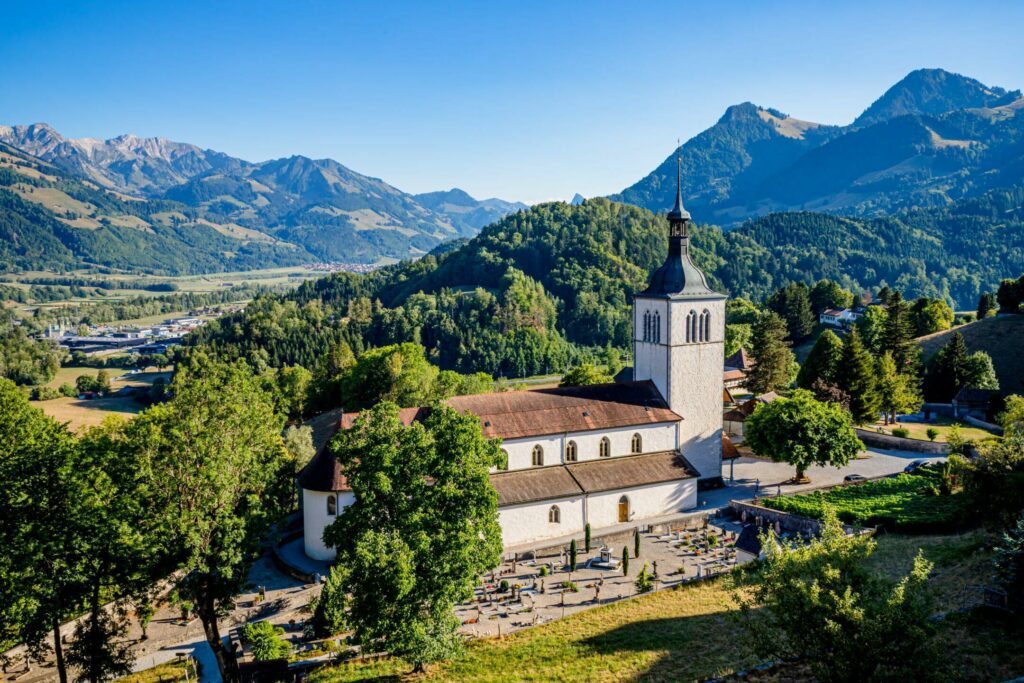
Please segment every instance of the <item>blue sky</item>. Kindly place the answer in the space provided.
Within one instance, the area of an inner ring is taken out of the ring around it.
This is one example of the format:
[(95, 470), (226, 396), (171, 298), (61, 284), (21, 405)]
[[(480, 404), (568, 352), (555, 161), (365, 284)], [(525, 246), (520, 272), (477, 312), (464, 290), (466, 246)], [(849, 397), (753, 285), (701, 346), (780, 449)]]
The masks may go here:
[(66, 2), (5, 0), (0, 3), (0, 122), (10, 124), (46, 121), (68, 136), (160, 135), (254, 160), (297, 154), (330, 158), (413, 193), (459, 186), (478, 197), (495, 196), (532, 202), (613, 193), (642, 177), (671, 152), (677, 137), (685, 140), (714, 123), (728, 105), (748, 100), (821, 123), (848, 123), (887, 88), (915, 67), (941, 67), (1009, 88), (1024, 87), (1024, 2), (647, 2), (467, 2), (463, 3), (393, 2)]

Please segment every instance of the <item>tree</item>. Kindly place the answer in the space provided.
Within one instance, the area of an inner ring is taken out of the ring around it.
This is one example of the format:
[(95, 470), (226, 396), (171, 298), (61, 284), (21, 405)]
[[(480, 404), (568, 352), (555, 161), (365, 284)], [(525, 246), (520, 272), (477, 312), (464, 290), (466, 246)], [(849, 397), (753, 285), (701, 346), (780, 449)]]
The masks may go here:
[(949, 305), (944, 300), (922, 297), (915, 300), (911, 310), (911, 317), (914, 336), (922, 336), (951, 328), (954, 318), (954, 313)]
[(427, 361), (423, 347), (414, 343), (404, 343), (369, 350), (362, 354), (349, 372), (342, 380), (341, 387), (346, 409), (360, 409), (372, 406), (381, 400), (395, 403), (402, 407), (410, 407), (428, 404), (433, 392), (439, 369)]
[(577, 567), (577, 547), (576, 542), (574, 537), (570, 542), (569, 553), (569, 572), (575, 572)]
[(284, 430), (283, 437), (284, 446), (293, 461), (296, 473), (300, 470), (314, 457), (316, 452), (313, 442), (312, 428), (307, 425), (296, 426), (291, 424)]
[(885, 423), (895, 422), (897, 413), (907, 413), (914, 412), (921, 407), (921, 399), (917, 391), (916, 383), (911, 376), (899, 372), (891, 353), (887, 351), (878, 359), (876, 370), (879, 404), (883, 412)]
[(725, 347), (724, 352), (726, 357), (730, 356), (740, 349), (748, 347), (751, 339), (752, 331), (751, 325), (747, 324), (726, 324), (724, 342)]
[(633, 541), (634, 545), (634, 552), (633, 554), (634, 558), (638, 558), (640, 554), (640, 550), (641, 542), (639, 531), (638, 529), (634, 529)]
[(995, 560), (998, 578), (1001, 584), (1007, 592), (1009, 607), (1019, 614), (1024, 613), (1024, 514), (1018, 518), (1015, 525), (1010, 526), (1004, 533), (999, 544), (995, 549)]
[(861, 342), (858, 330), (854, 327), (846, 337), (843, 348), (843, 355), (838, 374), (839, 388), (849, 397), (851, 414), (855, 423), (862, 424), (875, 421), (878, 417), (879, 401), (875, 371), (875, 365), (870, 354)]
[(939, 431), (936, 428), (930, 427), (926, 430), (926, 435), (929, 440), (930, 441), (934, 442), (939, 435)]
[(612, 377), (604, 373), (591, 364), (584, 364), (571, 369), (563, 376), (558, 386), (562, 387), (602, 384), (609, 383), (613, 381)]
[(774, 312), (768, 312), (759, 316), (753, 328), (751, 343), (751, 355), (756, 364), (749, 373), (746, 387), (756, 395), (788, 387), (794, 379), (795, 358), (786, 339), (787, 331), (785, 321)]
[(648, 569), (646, 561), (643, 565), (641, 570), (638, 574), (634, 584), (637, 593), (643, 593), (650, 592), (654, 587), (653, 577)]
[(811, 308), (808, 289), (803, 283), (792, 283), (778, 290), (770, 297), (767, 303), (768, 309), (775, 312), (785, 320), (788, 332), (788, 338), (795, 342), (805, 339), (813, 331), (816, 321)]
[(797, 376), (797, 385), (801, 388), (811, 390), (818, 381), (830, 386), (837, 384), (837, 376), (842, 357), (843, 342), (832, 330), (825, 330), (818, 338), (801, 368)]
[(872, 353), (880, 353), (888, 321), (888, 315), (884, 306), (868, 306), (862, 315), (858, 318), (854, 327), (859, 334), (863, 345)]
[(978, 351), (968, 355), (965, 364), (965, 373), (964, 386), (970, 388), (996, 390), (1000, 388), (999, 382), (994, 367), (992, 359), (988, 354), (982, 351)]
[(584, 531), (585, 541), (584, 539), (585, 547), (585, 552), (589, 553), (591, 550), (591, 527), (588, 521), (585, 525)]
[(967, 348), (964, 338), (959, 332), (955, 332), (949, 342), (932, 357), (927, 365), (924, 378), (924, 392), (926, 400), (940, 402), (949, 402), (968, 382), (969, 365)]
[(979, 298), (976, 316), (976, 320), (982, 320), (995, 314), (997, 309), (997, 304), (995, 295), (990, 292), (983, 292)]
[(346, 569), (338, 565), (333, 565), (330, 570), (320, 594), (315, 600), (312, 606), (311, 626), (314, 637), (325, 638), (341, 632), (347, 627), (348, 596), (345, 589), (345, 585), (347, 578)]
[(899, 373), (916, 373), (917, 369), (918, 347), (914, 342), (910, 308), (903, 299), (900, 291), (893, 291), (885, 310), (886, 318), (879, 342), (879, 352), (884, 353), (889, 352)]
[(733, 297), (726, 301), (726, 325), (738, 324), (747, 325), (753, 325), (762, 312), (749, 300), (741, 297)]
[(623, 575), (627, 577), (629, 570), (629, 555), (627, 547), (623, 545), (621, 563)]
[(310, 371), (299, 365), (282, 367), (276, 374), (276, 390), (275, 395), (278, 401), (277, 412), (286, 416), (291, 420), (298, 420), (306, 414), (310, 396), (313, 375)]
[(831, 280), (825, 279), (819, 281), (810, 289), (809, 297), (812, 310), (815, 315), (820, 315), (825, 309), (845, 309), (851, 307), (853, 300), (853, 294)]
[(420, 671), (427, 663), (451, 656), (460, 644), (452, 608), (471, 596), (478, 576), (500, 562), (502, 543), (497, 517), (497, 495), (489, 480), (489, 469), (502, 461), (499, 443), (484, 438), (479, 419), (439, 405), (424, 420), (405, 427), (398, 419), (398, 405), (384, 401), (358, 417), (355, 425), (335, 438), (332, 445), (356, 498), (324, 532), (324, 541), (338, 550), (338, 563), (348, 569), (344, 586), (350, 596), (349, 621), (364, 648), (382, 648), (408, 660)]
[(921, 680), (933, 665), (933, 653), (928, 650), (934, 629), (930, 621), (933, 602), (927, 579), (933, 566), (919, 552), (908, 575), (895, 582), (878, 576), (866, 566), (876, 547), (871, 537), (846, 534), (832, 509), (826, 508), (821, 536), (805, 544), (782, 544), (769, 531), (761, 537), (766, 559), (750, 599), (743, 600), (743, 611), (759, 656), (783, 659), (796, 658), (809, 664), (816, 680), (824, 682), (854, 682), (874, 680)]
[(776, 462), (787, 462), (796, 468), (795, 482), (807, 482), (806, 469), (813, 465), (843, 467), (864, 447), (854, 432), (848, 413), (839, 405), (819, 401), (807, 390), (795, 390), (790, 398), (779, 398), (769, 403), (759, 404), (752, 415), (747, 419), (744, 430), (745, 443), (756, 453), (769, 457)]
[(1018, 313), (1022, 302), (1024, 299), (1024, 275), (1019, 280), (1007, 279), (1002, 280), (999, 286), (996, 296), (999, 307), (999, 313)]
[(0, 641), (25, 643), (37, 657), (45, 648), (43, 641), (48, 633), (52, 634), (58, 674), (62, 683), (68, 680), (59, 626), (63, 619), (77, 610), (82, 593), (73, 562), (67, 562), (63, 545), (70, 511), (68, 489), (62, 474), (68, 471), (73, 452), (73, 439), (65, 428), (29, 404), (27, 396), (9, 380), (0, 378), (0, 476), (5, 485), (0, 488), (0, 548), (18, 551), (0, 553)]
[(274, 414), (273, 400), (246, 365), (215, 363), (197, 353), (186, 363), (178, 364), (170, 401), (151, 407), (130, 423), (127, 430), (137, 452), (139, 471), (152, 513), (156, 518), (164, 547), (171, 548), (183, 571), (177, 590), (194, 605), (225, 680), (238, 680), (237, 665), (232, 654), (223, 647), (218, 621), (242, 587), (249, 567), (256, 556), (261, 539), (292, 498), (291, 472), (295, 471), (281, 440), (282, 419)]

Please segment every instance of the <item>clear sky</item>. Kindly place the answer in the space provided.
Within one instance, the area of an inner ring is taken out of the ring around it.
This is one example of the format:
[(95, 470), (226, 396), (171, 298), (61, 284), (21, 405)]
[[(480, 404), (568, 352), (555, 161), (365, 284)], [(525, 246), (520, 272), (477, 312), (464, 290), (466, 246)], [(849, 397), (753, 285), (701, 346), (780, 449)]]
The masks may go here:
[(728, 105), (748, 100), (821, 123), (848, 123), (886, 89), (915, 67), (940, 67), (1011, 89), (1024, 87), (1024, 2), (941, 1), (923, 2), (762, 2), (731, 0), (712, 2), (323, 2), (135, 1), (71, 2), (0, 0), (0, 123), (46, 122), (70, 137), (109, 137), (126, 132), (190, 142), (254, 161), (294, 154), (330, 158), (413, 193), (458, 186), (479, 197), (494, 196), (531, 202), (613, 193), (638, 180), (671, 153), (676, 137), (687, 139), (714, 123)]

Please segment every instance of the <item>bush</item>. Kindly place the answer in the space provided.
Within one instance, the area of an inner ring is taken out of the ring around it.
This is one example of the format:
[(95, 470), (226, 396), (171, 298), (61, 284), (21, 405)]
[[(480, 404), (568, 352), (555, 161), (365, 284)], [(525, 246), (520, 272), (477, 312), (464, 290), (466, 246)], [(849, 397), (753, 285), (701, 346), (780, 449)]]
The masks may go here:
[(60, 386), (58, 390), (62, 396), (72, 398), (77, 397), (78, 394), (75, 386), (67, 382), (63, 382)]
[(549, 569), (547, 565), (542, 565), (540, 568), (539, 572), (539, 576), (543, 577), (548, 576), (549, 572)]
[(243, 629), (243, 637), (249, 644), (255, 659), (259, 661), (287, 658), (291, 652), (291, 645), (281, 637), (284, 633), (284, 629), (275, 626), (266, 620), (247, 624)]
[(654, 585), (652, 576), (648, 569), (647, 563), (644, 564), (635, 581), (635, 586), (637, 593), (643, 593), (650, 592), (653, 588)]
[(938, 430), (934, 428), (927, 428), (926, 434), (929, 440), (933, 442), (935, 441), (939, 434)]
[(36, 401), (46, 401), (55, 399), (60, 397), (61, 395), (59, 391), (50, 387), (44, 386), (33, 387), (30, 393), (30, 399)]
[(564, 590), (568, 592), (576, 593), (580, 592), (578, 586), (575, 582), (569, 581), (565, 581), (562, 585)]
[(499, 584), (498, 590), (503, 593), (509, 591), (510, 585), (508, 580), (502, 579)]
[(909, 438), (910, 433), (908, 429), (904, 428), (893, 428), (892, 431), (892, 435), (901, 438)]

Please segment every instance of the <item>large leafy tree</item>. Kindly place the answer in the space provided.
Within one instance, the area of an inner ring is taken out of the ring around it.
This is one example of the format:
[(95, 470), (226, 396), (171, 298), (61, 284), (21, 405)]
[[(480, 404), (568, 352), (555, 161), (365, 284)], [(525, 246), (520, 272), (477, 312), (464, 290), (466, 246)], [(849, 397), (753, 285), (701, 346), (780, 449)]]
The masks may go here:
[(424, 422), (403, 427), (395, 404), (385, 402), (364, 413), (353, 428), (339, 435), (333, 445), (355, 495), (355, 500), (324, 533), (325, 541), (338, 549), (339, 563), (346, 567), (345, 587), (350, 596), (349, 620), (364, 647), (385, 649), (412, 662), (418, 670), (430, 662), (451, 656), (459, 646), (452, 609), (457, 603), (470, 597), (478, 575), (498, 564), (502, 546), (500, 528), (497, 521), (497, 495), (488, 478), (489, 469), (502, 461), (498, 444), (483, 437), (479, 419), (442, 406), (434, 408)]
[(180, 368), (171, 386), (172, 400), (149, 409), (131, 422), (128, 433), (138, 454), (144, 497), (156, 517), (163, 545), (172, 550), (183, 572), (177, 589), (193, 603), (225, 679), (238, 679), (234, 656), (223, 647), (218, 621), (244, 583), (247, 571), (257, 552), (260, 540), (293, 494), (288, 472), (293, 471), (281, 438), (282, 419), (274, 413), (273, 400), (245, 365), (212, 362), (199, 355)]
[(583, 364), (573, 368), (562, 377), (559, 386), (563, 387), (588, 385), (609, 383), (613, 381), (612, 377), (602, 371), (598, 368), (591, 364)]
[(370, 350), (362, 354), (342, 382), (342, 401), (346, 409), (362, 409), (381, 401), (391, 401), (403, 407), (423, 405), (430, 401), (439, 370), (427, 361), (423, 347), (414, 343), (404, 343)]
[(850, 409), (854, 422), (858, 424), (873, 422), (877, 419), (879, 410), (879, 399), (874, 362), (871, 355), (862, 342), (858, 331), (855, 327), (847, 336), (844, 342), (842, 359), (838, 373), (839, 388), (849, 397)]
[(878, 359), (876, 372), (879, 401), (886, 425), (891, 421), (895, 422), (897, 413), (907, 413), (916, 411), (920, 407), (922, 402), (918, 390), (916, 378), (904, 373), (900, 373), (891, 353), (887, 352)]
[(756, 394), (760, 394), (789, 386), (793, 382), (796, 367), (795, 358), (786, 339), (788, 333), (784, 320), (775, 312), (765, 312), (758, 317), (753, 328), (751, 343), (751, 355), (756, 364), (748, 375), (747, 387)]
[(797, 376), (797, 385), (801, 388), (810, 390), (819, 382), (827, 386), (836, 386), (838, 370), (841, 362), (843, 345), (842, 341), (832, 330), (825, 330), (818, 338), (801, 368)]
[(918, 554), (908, 575), (895, 582), (878, 576), (866, 566), (875, 549), (875, 541), (868, 536), (847, 536), (832, 509), (826, 509), (821, 536), (805, 544), (780, 542), (769, 532), (761, 537), (766, 559), (753, 587), (753, 596), (742, 605), (759, 655), (783, 659), (797, 658), (809, 664), (817, 681), (851, 683), (874, 680), (922, 680), (931, 670), (934, 654), (930, 649), (934, 627), (930, 622), (933, 601), (927, 581), (933, 565)]
[(911, 310), (911, 318), (914, 336), (922, 336), (950, 328), (954, 319), (953, 309), (943, 300), (920, 297), (913, 304)]
[(775, 461), (789, 463), (796, 468), (795, 481), (807, 481), (806, 470), (812, 465), (841, 467), (847, 464), (863, 447), (852, 428), (849, 413), (837, 404), (819, 401), (807, 390), (795, 390), (790, 398), (779, 398), (769, 403), (759, 405), (746, 422), (744, 430), (745, 442), (755, 453), (770, 457)]
[(809, 297), (812, 310), (816, 315), (829, 308), (845, 309), (852, 305), (853, 297), (852, 293), (844, 289), (837, 283), (827, 279), (823, 279), (814, 284), (809, 293)]

